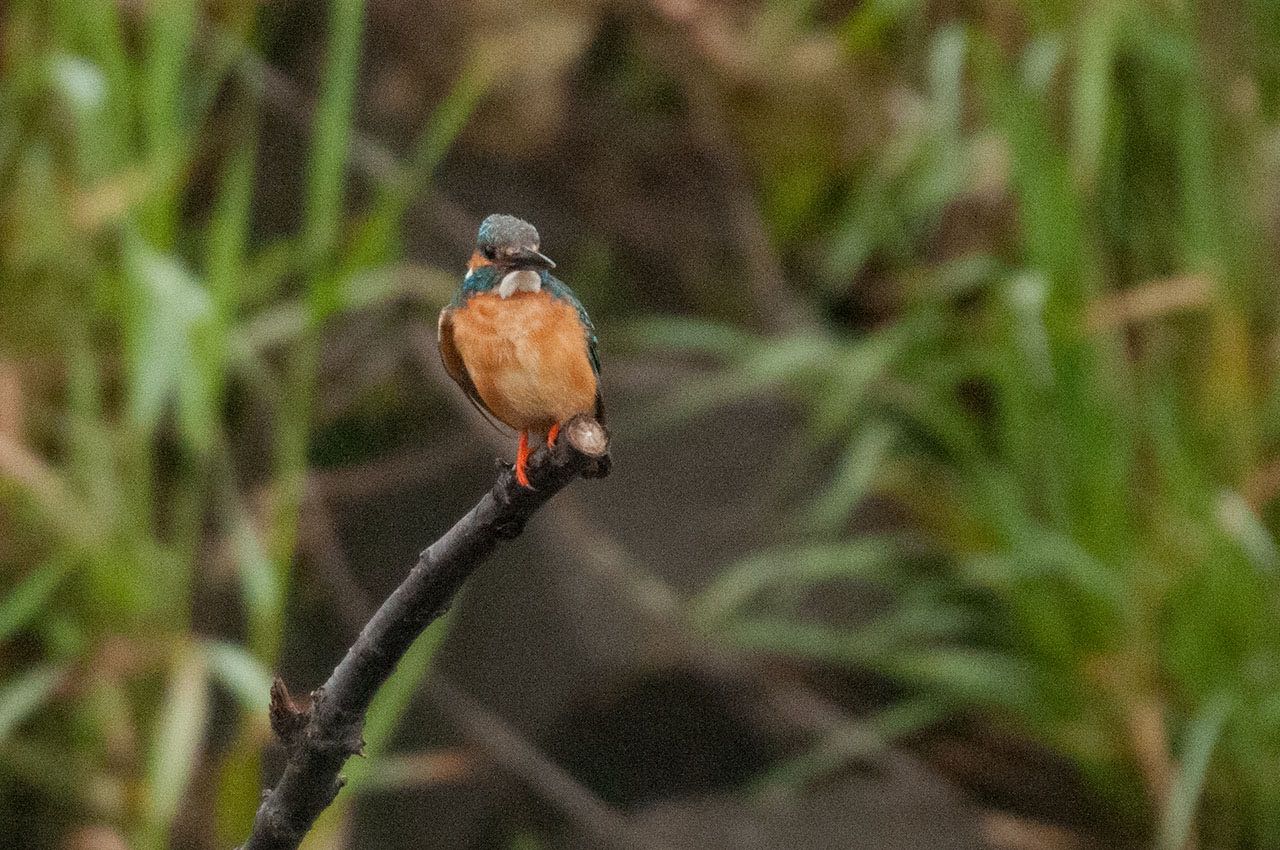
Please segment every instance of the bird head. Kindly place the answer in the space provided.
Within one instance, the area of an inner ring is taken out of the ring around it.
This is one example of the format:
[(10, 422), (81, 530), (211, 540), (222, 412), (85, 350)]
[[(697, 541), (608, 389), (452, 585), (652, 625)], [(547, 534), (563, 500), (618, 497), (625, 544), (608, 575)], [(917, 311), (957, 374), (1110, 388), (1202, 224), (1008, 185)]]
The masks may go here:
[(513, 216), (501, 214), (493, 214), (484, 219), (477, 234), (477, 244), (467, 268), (472, 271), (485, 266), (495, 266), (501, 272), (548, 269), (555, 268), (555, 263), (539, 251), (540, 239), (537, 230), (530, 224)]

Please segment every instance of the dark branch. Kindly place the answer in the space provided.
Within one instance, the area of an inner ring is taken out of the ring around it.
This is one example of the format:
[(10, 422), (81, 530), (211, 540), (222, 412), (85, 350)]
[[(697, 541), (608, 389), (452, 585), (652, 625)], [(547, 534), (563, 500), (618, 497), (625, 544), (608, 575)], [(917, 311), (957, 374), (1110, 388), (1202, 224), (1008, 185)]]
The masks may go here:
[(509, 469), (500, 474), (494, 486), (463, 518), (423, 552), (407, 577), (379, 608), (325, 684), (313, 693), (310, 707), (301, 707), (278, 681), (272, 690), (271, 723), (288, 751), (288, 761), (278, 784), (265, 796), (243, 850), (290, 850), (297, 847), (319, 814), (332, 802), (344, 783), (338, 772), (348, 758), (361, 752), (364, 717), (374, 695), (421, 632), (447, 610), (460, 586), (502, 540), (517, 537), (532, 514), (574, 478), (598, 476), (607, 471), (608, 441), (604, 427), (588, 417), (577, 417), (565, 426), (554, 450), (540, 450), (531, 460), (529, 475), (535, 490), (520, 488)]

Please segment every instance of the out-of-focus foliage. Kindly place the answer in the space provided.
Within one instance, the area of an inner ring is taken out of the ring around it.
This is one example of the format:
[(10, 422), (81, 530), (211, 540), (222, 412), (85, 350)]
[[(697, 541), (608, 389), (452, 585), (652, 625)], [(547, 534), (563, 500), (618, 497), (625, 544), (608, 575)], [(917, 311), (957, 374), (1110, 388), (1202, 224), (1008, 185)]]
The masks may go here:
[[(730, 338), (715, 346), (728, 371), (711, 379), (713, 394), (785, 389), (808, 412), (812, 439), (835, 458), (806, 518), (819, 542), (843, 528), (872, 495), (906, 512), (902, 538), (857, 538), (750, 557), (705, 590), (699, 605), (709, 628), (742, 645), (883, 670), (941, 705), (993, 709), (1077, 762), (1120, 811), (1170, 849), (1197, 833), (1210, 846), (1270, 846), (1280, 840), (1277, 718), (1280, 690), (1280, 596), (1276, 539), (1277, 366), (1276, 135), (1280, 127), (1275, 53), (1266, 48), (1280, 18), (1267, 3), (1220, 9), (1109, 3), (1026, 7), (1006, 18), (936, 26), (922, 14), (902, 14), (874, 38), (848, 43), (856, 55), (888, 59), (902, 37), (922, 48), (905, 69), (898, 127), (859, 161), (823, 229), (821, 289), (883, 287), (899, 301), (866, 332), (836, 331), (826, 323), (781, 340)], [(856, 630), (814, 616), (806, 593), (841, 580), (888, 588), (899, 602)], [(686, 325), (673, 342), (696, 345), (725, 336)]]
[[(303, 189), (305, 201), (298, 232), (266, 241), (252, 231), (262, 87), (245, 9), (224, 9), (225, 20), (205, 18), (200, 3), (176, 0), (144, 5), (58, 0), (10, 4), (4, 26), (0, 172), (5, 190), (0, 203), (0, 383), (5, 388), (0, 445), (7, 592), (1, 605), (0, 769), (6, 789), (25, 788), (25, 796), (0, 795), (1, 819), (48, 842), (75, 824), (103, 823), (134, 848), (168, 848), (183, 799), (216, 814), (218, 844), (240, 841), (259, 801), (268, 691), (280, 648), (320, 369), (320, 331), (331, 318), (408, 292), (396, 269), (398, 221), (464, 122), (484, 84), (467, 71), (422, 131), (416, 154), (380, 185), (364, 213), (352, 219), (346, 201), (363, 9), (361, 3), (335, 3)], [(393, 695), (421, 677), (436, 641), (428, 641), (407, 662), (370, 721), (369, 746), (378, 753), (405, 704)], [(203, 637), (219, 618), (198, 616), (197, 583), (216, 595), (236, 584), (245, 627), (243, 644)], [(207, 758), (207, 725), (214, 693), (230, 694), (241, 704), (238, 739)], [(224, 417), (233, 384), (239, 408), (269, 425), (257, 447), (233, 444), (256, 430)], [(416, 298), (437, 299), (448, 290), (425, 269), (414, 276)], [(243, 455), (261, 449), (272, 465), (246, 467)], [(246, 468), (262, 480), (247, 487), (238, 478)]]
[[(309, 469), (338, 448), (315, 437), (335, 407), (398, 405), (325, 360), (326, 332), (375, 308), (408, 301), (428, 326), (454, 275), (405, 261), (404, 216), (445, 162), (555, 209), (577, 240), (573, 282), (599, 314), (637, 316), (631, 365), (682, 351), (706, 370), (662, 397), (659, 424), (747, 399), (787, 397), (804, 416), (801, 440), (779, 439), (801, 503), (780, 523), (794, 542), (731, 563), (691, 601), (690, 615), (715, 641), (888, 676), (908, 693), (872, 721), (888, 737), (959, 711), (978, 711), (1072, 759), (1121, 821), (1162, 848), (1280, 845), (1280, 547), (1280, 418), (1275, 237), (1280, 201), (1280, 14), (1273, 3), (834, 2), (466, 3), (433, 4), (432, 15), (397, 3), (15, 0), (4, 6), (0, 66), (0, 816), (51, 846), (73, 833), (87, 846), (228, 846), (243, 837), (260, 795), (266, 693), (286, 636)], [(349, 790), (321, 824), (313, 847), (338, 840), (353, 800), (380, 777), (391, 738), (442, 637), (439, 628), (418, 645), (376, 704)], [(873, 746), (807, 752), (774, 768), (764, 784), (795, 786)], [(856, 625), (816, 603), (831, 587), (888, 601)], [(604, 343), (612, 367), (627, 362), (616, 323)], [(231, 712), (229, 740), (210, 740), (211, 718)], [(765, 457), (741, 477), (770, 475)]]

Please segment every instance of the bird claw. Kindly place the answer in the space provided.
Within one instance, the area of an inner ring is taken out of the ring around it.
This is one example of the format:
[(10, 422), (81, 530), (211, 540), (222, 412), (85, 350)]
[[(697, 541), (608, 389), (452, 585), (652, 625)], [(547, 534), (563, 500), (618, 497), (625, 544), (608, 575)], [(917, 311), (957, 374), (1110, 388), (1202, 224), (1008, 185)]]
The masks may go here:
[(519, 485), (526, 489), (531, 490), (535, 489), (530, 482), (524, 465), (517, 464), (515, 468), (515, 478)]
[(515, 467), (515, 476), (518, 483), (523, 487), (530, 490), (534, 489), (528, 480), (527, 469), (528, 461), (531, 453), (529, 444), (527, 431), (521, 431), (520, 435)]

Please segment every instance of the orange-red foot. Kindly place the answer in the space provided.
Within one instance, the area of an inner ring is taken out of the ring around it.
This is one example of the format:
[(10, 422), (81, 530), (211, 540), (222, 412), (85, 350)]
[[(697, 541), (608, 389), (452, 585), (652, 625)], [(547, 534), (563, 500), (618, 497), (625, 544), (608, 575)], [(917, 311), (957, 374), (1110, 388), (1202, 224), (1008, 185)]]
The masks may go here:
[(549, 448), (553, 448), (555, 446), (558, 435), (560, 431), (561, 425), (557, 422), (551, 426), (548, 432), (546, 441)]
[(527, 431), (520, 431), (519, 440), (515, 468), (515, 476), (518, 483), (522, 486), (529, 489), (533, 489), (529, 481), (527, 474), (527, 467), (530, 451)]

